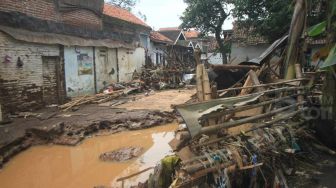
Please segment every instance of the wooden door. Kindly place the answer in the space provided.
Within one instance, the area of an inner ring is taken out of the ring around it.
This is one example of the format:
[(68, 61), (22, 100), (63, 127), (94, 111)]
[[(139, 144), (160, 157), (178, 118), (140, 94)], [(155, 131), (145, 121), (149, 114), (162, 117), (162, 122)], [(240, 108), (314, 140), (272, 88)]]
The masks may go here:
[(43, 67), (42, 65), (43, 73), (43, 97), (43, 101), (46, 105), (57, 104), (59, 103), (58, 88), (58, 79), (59, 61), (59, 57), (55, 56), (44, 56), (43, 58), (42, 56), (42, 61)]

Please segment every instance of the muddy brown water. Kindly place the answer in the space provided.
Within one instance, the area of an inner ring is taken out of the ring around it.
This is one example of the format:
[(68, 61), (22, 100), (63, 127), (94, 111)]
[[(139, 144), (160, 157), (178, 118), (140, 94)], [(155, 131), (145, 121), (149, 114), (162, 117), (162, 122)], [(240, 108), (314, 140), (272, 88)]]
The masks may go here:
[[(0, 172), (0, 188), (53, 188), (91, 188), (95, 186), (121, 187), (121, 184), (114, 181), (118, 178), (137, 172), (146, 168), (154, 166), (165, 156), (171, 154), (171, 150), (168, 144), (169, 141), (173, 139), (174, 135), (173, 131), (177, 128), (177, 123), (167, 125), (139, 131), (125, 132), (108, 136), (101, 136), (88, 139), (78, 146), (74, 147), (60, 146), (39, 146), (33, 147), (13, 158)], [(99, 154), (128, 146), (143, 147), (144, 151), (142, 155), (136, 159), (125, 162), (103, 162), (99, 160)], [(127, 181), (126, 186), (136, 182), (145, 180), (149, 173), (143, 174)]]

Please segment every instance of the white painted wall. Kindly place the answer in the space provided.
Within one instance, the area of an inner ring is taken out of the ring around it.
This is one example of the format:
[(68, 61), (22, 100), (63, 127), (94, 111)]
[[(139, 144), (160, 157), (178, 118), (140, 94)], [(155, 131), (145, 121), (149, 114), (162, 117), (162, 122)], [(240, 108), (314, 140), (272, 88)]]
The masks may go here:
[[(149, 49), (149, 53), (148, 51), (150, 57), (153, 64), (156, 65), (161, 64), (162, 66), (163, 62), (159, 59), (161, 58), (158, 58), (159, 60), (157, 63), (157, 57), (156, 59), (157, 54), (162, 55), (162, 57), (166, 54), (164, 53), (165, 47), (161, 46), (159, 46), (155, 45), (152, 41)], [(167, 61), (166, 62), (167, 64)]]
[(232, 44), (231, 55), (231, 59), (233, 60), (232, 64), (238, 64), (245, 61), (248, 59), (250, 60), (258, 57), (271, 45), (269, 44), (264, 44), (249, 46), (240, 46), (239, 44), (235, 43)]
[[(91, 47), (65, 47), (64, 50), (65, 70), (66, 88), (66, 92), (68, 97), (73, 97), (80, 96), (88, 94), (95, 94), (94, 81), (93, 55), (93, 48)], [(92, 74), (83, 75), (79, 75), (79, 68), (77, 58), (79, 54), (88, 54), (89, 58), (90, 58), (90, 62), (92, 62)]]
[[(247, 59), (250, 60), (259, 57), (269, 46), (269, 44), (256, 45), (252, 46), (241, 46), (238, 44), (233, 42), (231, 52), (231, 56), (232, 64), (238, 64), (247, 60)], [(215, 54), (217, 55), (210, 56), (214, 53), (209, 53), (208, 55), (210, 64), (222, 64), (222, 55), (219, 53)]]
[(145, 66), (145, 49), (143, 48), (137, 48), (134, 50), (130, 50), (122, 48), (118, 48), (118, 55), (119, 75), (119, 81), (122, 82), (127, 82), (132, 81), (132, 77), (135, 70), (139, 73), (141, 72), (141, 69), (144, 64)]
[(96, 84), (97, 90), (98, 92), (104, 88), (105, 86), (118, 82), (117, 61), (117, 49), (100, 48), (96, 48), (95, 52), (96, 64)]

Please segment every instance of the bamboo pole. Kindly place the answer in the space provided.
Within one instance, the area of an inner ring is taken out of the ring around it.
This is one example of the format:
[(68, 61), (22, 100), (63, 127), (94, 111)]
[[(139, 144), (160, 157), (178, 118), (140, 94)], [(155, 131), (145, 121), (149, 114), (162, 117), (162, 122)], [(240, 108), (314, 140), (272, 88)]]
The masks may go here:
[(295, 104), (274, 110), (267, 113), (262, 114), (250, 117), (235, 121), (223, 123), (224, 124), (219, 124), (202, 128), (199, 134), (210, 134), (224, 128), (228, 129), (242, 124), (249, 123), (253, 121), (268, 117), (269, 117), (278, 113), (283, 112), (292, 108), (296, 108), (300, 105), (306, 104), (304, 103), (297, 103)]
[[(310, 109), (308, 108), (304, 108), (295, 112), (289, 113), (280, 117), (277, 118), (273, 120), (268, 122), (260, 123), (256, 124), (255, 127), (254, 127), (250, 129), (245, 131), (245, 133), (248, 133), (256, 130), (259, 129), (271, 126), (278, 122), (285, 120), (287, 120), (292, 117), (296, 116), (297, 114), (302, 113)], [(214, 144), (219, 142), (230, 138), (236, 135), (232, 135), (228, 137), (226, 137), (215, 139), (211, 141), (204, 143), (193, 146), (192, 147), (192, 148), (196, 148), (209, 145)], [(305, 121), (301, 122), (297, 124), (300, 125), (304, 123)]]
[[(309, 87), (299, 86), (295, 86), (293, 87), (285, 87), (273, 89), (267, 90), (263, 92), (261, 92), (250, 94), (244, 96), (230, 97), (229, 97), (225, 99), (232, 100), (237, 100), (248, 97), (255, 97), (259, 95), (272, 94), (278, 93), (279, 92), (299, 90), (306, 89)], [(174, 106), (180, 108), (181, 108), (191, 105), (189, 104), (183, 104), (179, 105)], [(198, 104), (202, 104), (205, 102), (196, 102), (192, 104), (194, 105)]]
[(205, 115), (200, 119), (202, 119), (215, 118), (221, 116), (227, 115), (232, 113), (241, 112), (247, 110), (253, 109), (259, 107), (267, 105), (272, 104), (286, 100), (291, 99), (294, 97), (298, 96), (300, 94), (295, 94), (293, 95), (284, 97), (270, 100), (259, 103), (252, 105), (244, 106), (240, 106), (233, 109), (228, 109), (224, 111), (220, 112), (215, 112), (211, 114)]
[(252, 89), (260, 87), (264, 87), (275, 86), (289, 83), (301, 81), (308, 81), (311, 79), (303, 78), (299, 78), (301, 79), (296, 79), (283, 81), (275, 83), (263, 84), (251, 86), (247, 86), (234, 88), (230, 88), (222, 90), (218, 90), (219, 93), (230, 91), (240, 90), (245, 89)]
[(72, 104), (70, 106), (63, 110), (63, 112), (65, 112), (69, 110), (70, 109), (75, 106), (87, 97), (87, 95), (85, 95), (85, 96), (79, 99)]

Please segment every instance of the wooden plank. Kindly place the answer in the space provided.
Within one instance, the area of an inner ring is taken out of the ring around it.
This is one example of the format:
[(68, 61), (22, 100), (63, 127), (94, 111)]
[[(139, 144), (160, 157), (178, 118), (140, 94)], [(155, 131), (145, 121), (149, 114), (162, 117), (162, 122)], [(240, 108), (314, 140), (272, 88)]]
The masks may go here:
[[(286, 84), (294, 83), (302, 81), (308, 81), (311, 79), (305, 78), (300, 78), (302, 79), (297, 79), (282, 81), (274, 83), (264, 84), (257, 85), (251, 86), (241, 87), (231, 88), (220, 90), (218, 90), (218, 94), (219, 93), (230, 91), (233, 91), (247, 89), (252, 89), (260, 87), (265, 87), (276, 86)], [(293, 84), (296, 86), (297, 86), (297, 84)]]
[(212, 99), (212, 93), (210, 87), (210, 83), (209, 79), (208, 74), (204, 66), (204, 64), (202, 68), (203, 68), (202, 72), (203, 70), (202, 79), (203, 89), (204, 101), (207, 101)]
[(199, 102), (203, 102), (204, 101), (203, 94), (203, 87), (202, 80), (203, 68), (202, 70), (203, 65), (202, 64), (198, 64), (200, 65), (197, 65), (196, 72), (196, 81), (197, 97)]

